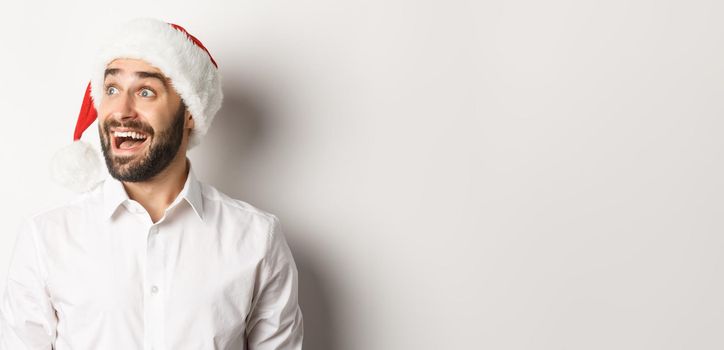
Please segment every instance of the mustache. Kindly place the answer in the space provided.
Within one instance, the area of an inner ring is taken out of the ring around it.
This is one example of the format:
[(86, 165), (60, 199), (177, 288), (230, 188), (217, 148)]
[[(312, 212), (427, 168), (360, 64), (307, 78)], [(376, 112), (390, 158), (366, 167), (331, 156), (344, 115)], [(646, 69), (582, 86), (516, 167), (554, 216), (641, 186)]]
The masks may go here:
[(106, 134), (110, 133), (110, 128), (119, 127), (140, 131), (148, 135), (153, 135), (154, 131), (151, 126), (142, 122), (138, 120), (131, 120), (123, 122), (120, 122), (116, 120), (108, 120), (102, 125), (103, 129)]

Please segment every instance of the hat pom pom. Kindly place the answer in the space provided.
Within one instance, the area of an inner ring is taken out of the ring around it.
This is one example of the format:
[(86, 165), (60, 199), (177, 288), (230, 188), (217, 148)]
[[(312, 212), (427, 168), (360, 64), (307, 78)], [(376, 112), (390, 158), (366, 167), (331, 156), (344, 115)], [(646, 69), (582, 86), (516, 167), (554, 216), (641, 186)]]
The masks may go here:
[(51, 163), (51, 171), (54, 181), (63, 186), (76, 192), (85, 192), (89, 191), (95, 187), (103, 180), (102, 167), (99, 152), (94, 149), (93, 146), (80, 140), (77, 140), (72, 143), (61, 148), (54, 156)]

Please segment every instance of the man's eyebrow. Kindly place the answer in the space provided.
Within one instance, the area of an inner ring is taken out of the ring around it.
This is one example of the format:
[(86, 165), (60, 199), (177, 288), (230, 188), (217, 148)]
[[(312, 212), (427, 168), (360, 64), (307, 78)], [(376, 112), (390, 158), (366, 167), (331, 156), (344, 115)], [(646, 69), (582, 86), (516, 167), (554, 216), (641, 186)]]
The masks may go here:
[[(155, 78), (159, 80), (163, 83), (164, 87), (167, 87), (167, 78), (161, 74), (154, 72), (137, 71), (133, 73), (140, 78)], [(122, 70), (118, 68), (107, 68), (104, 73), (104, 80), (109, 75), (115, 75)]]

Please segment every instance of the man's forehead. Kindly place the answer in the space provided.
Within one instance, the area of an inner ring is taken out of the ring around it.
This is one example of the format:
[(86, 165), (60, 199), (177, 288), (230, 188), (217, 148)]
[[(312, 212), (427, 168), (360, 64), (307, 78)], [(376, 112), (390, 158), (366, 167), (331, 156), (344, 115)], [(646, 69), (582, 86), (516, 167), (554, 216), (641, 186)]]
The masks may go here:
[(150, 78), (159, 80), (165, 89), (169, 87), (170, 79), (163, 74), (159, 69), (141, 60), (128, 60), (124, 59), (122, 60), (115, 60), (108, 64), (104, 72), (104, 80), (111, 76), (115, 76), (121, 74), (131, 74), (138, 79), (146, 79)]
[(156, 77), (164, 81), (168, 79), (161, 70), (140, 59), (117, 59), (112, 61), (107, 65), (104, 74), (104, 78), (109, 75), (126, 74), (133, 74), (141, 78)]

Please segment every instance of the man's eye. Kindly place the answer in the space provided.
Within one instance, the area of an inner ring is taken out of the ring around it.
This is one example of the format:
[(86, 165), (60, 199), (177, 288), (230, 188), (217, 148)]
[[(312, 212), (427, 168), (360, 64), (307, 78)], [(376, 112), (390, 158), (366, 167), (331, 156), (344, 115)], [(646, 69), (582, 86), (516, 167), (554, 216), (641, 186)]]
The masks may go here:
[(151, 97), (155, 96), (155, 94), (151, 89), (145, 88), (141, 90), (141, 96), (144, 97)]
[(115, 87), (111, 86), (107, 86), (106, 89), (106, 94), (109, 95), (110, 95), (117, 92), (117, 89)]

